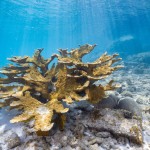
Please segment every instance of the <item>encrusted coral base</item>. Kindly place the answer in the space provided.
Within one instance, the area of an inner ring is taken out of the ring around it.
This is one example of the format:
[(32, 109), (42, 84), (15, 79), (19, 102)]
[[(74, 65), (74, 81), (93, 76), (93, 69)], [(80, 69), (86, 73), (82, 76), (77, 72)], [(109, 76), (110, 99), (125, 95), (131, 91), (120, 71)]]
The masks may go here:
[(49, 131), (38, 131), (35, 133), (39, 136), (49, 136)]

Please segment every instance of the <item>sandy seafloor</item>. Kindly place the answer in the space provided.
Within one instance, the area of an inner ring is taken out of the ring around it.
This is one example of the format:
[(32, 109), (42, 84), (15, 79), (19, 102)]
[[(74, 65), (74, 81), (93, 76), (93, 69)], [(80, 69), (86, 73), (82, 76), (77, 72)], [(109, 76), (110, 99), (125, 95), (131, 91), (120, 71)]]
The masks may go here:
[[(131, 142), (127, 138), (121, 137), (117, 138), (113, 137), (110, 133), (105, 131), (101, 133), (100, 141), (91, 142), (96, 136), (95, 132), (88, 130), (84, 131), (84, 134), (81, 139), (76, 139), (73, 130), (77, 130), (74, 127), (69, 127), (69, 129), (67, 124), (65, 131), (52, 131), (49, 137), (38, 137), (32, 130), (33, 125), (31, 121), (30, 124), (25, 123), (11, 124), (10, 125), (9, 120), (16, 114), (15, 110), (8, 112), (3, 109), (0, 110), (0, 150), (7, 150), (11, 149), (16, 150), (49, 150), (47, 149), (53, 150), (57, 149), (68, 150), (74, 149), (79, 150), (109, 150), (109, 149), (114, 150), (150, 150), (150, 91), (150, 53), (143, 53), (132, 56), (134, 57), (128, 57), (124, 62), (124, 69), (119, 70), (111, 76), (113, 79), (121, 84), (121, 88), (116, 91), (112, 93), (119, 97), (130, 97), (136, 101), (141, 108), (143, 117), (142, 123), (143, 129), (143, 143), (141, 146)], [(81, 114), (84, 110), (76, 109), (76, 112), (72, 115), (76, 116)], [(89, 144), (84, 144), (84, 142), (87, 143)], [(82, 129), (77, 129), (82, 131)], [(77, 121), (80, 122), (80, 120)]]

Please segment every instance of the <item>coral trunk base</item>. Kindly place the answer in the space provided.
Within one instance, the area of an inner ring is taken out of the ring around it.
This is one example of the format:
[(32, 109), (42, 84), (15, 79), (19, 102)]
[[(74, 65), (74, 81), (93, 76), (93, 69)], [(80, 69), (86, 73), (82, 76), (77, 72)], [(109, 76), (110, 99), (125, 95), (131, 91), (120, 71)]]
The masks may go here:
[(39, 136), (49, 136), (49, 131), (38, 131), (35, 133)]

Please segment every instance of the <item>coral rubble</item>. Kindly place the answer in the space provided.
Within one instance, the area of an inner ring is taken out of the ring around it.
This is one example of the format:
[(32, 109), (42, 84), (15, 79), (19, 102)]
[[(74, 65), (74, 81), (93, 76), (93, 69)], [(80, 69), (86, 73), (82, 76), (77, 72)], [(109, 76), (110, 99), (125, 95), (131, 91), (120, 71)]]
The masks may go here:
[[(128, 111), (121, 109), (123, 110), (115, 110), (107, 108), (105, 109), (102, 108), (98, 113), (98, 115), (100, 118), (93, 121), (92, 122), (93, 118), (94, 117), (90, 117), (90, 114), (82, 118), (84, 119), (81, 119), (81, 123), (85, 125), (83, 126), (88, 126), (88, 128), (94, 129), (98, 132), (99, 131), (105, 131), (109, 132), (115, 136), (116, 138), (121, 137), (125, 137), (129, 139), (133, 142), (137, 144), (142, 145), (143, 141), (142, 129), (141, 120), (137, 118), (135, 118), (129, 119), (124, 117), (125, 113), (128, 113)], [(92, 112), (91, 115), (93, 115)]]
[[(92, 103), (98, 103), (102, 98), (106, 97), (105, 91), (117, 89), (118, 85), (114, 85), (112, 80), (106, 85), (102, 86), (100, 83), (99, 85), (95, 84), (96, 81), (104, 79), (114, 71), (122, 67), (123, 66), (111, 66), (116, 62), (122, 59), (116, 58), (118, 54), (111, 55), (104, 54), (99, 58), (95, 61), (91, 63), (84, 63), (81, 58), (92, 51), (96, 45), (90, 45), (86, 44), (70, 51), (61, 49), (59, 51), (60, 54), (56, 54), (52, 55), (49, 59), (44, 59), (41, 55), (42, 49), (37, 49), (32, 57), (24, 56), (26, 57), (13, 57), (8, 59), (13, 63), (7, 67), (3, 68), (0, 73), (4, 75), (5, 77), (0, 78), (0, 107), (8, 106), (12, 109), (19, 109), (23, 113), (9, 121), (12, 123), (31, 120), (34, 119), (34, 128), (36, 132), (43, 132), (48, 131), (52, 128), (54, 123), (58, 123), (59, 127), (62, 129), (64, 128), (65, 120), (65, 114), (69, 109), (65, 107), (65, 103), (70, 104), (76, 101), (86, 100)], [(56, 58), (59, 62), (51, 65), (52, 61)]]

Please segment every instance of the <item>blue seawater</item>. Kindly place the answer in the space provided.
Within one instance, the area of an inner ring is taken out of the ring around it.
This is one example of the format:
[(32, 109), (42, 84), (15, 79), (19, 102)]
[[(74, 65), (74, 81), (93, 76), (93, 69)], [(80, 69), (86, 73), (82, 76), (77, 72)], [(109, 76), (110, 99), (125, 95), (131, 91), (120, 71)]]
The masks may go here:
[(45, 50), (42, 54), (48, 58), (51, 54), (56, 53), (58, 48), (75, 48), (81, 45), (86, 43), (93, 44), (98, 44), (94, 52), (87, 56), (86, 61), (94, 59), (107, 50), (108, 53), (119, 52), (122, 57), (132, 54), (135, 54), (141, 52), (150, 51), (150, 0), (0, 0), (0, 67), (1, 67), (7, 64), (6, 58), (21, 55), (21, 56), (28, 55), (32, 55), (36, 48), (44, 48)]

